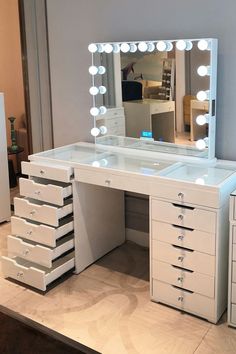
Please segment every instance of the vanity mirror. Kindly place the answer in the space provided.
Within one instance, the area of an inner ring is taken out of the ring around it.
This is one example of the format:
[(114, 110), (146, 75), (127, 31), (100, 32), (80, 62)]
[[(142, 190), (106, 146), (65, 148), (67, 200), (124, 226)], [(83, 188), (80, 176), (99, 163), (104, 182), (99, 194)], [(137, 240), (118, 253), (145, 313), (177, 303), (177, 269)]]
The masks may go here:
[(90, 133), (96, 137), (97, 143), (164, 152), (208, 158), (215, 158), (215, 118), (216, 96), (217, 44), (217, 39), (158, 40), (142, 42), (98, 43), (89, 45), (89, 50), (92, 54), (92, 64), (89, 68), (92, 81), (90, 92), (93, 101), (90, 113), (94, 121), (94, 126)]

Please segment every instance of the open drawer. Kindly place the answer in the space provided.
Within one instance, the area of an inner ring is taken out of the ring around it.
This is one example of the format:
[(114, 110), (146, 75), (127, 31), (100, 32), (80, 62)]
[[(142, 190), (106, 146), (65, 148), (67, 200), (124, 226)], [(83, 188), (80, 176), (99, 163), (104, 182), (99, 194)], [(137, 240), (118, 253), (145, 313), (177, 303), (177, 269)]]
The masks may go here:
[(5, 277), (9, 277), (31, 286), (40, 290), (45, 291), (47, 286), (65, 273), (74, 268), (75, 264), (74, 252), (71, 253), (55, 261), (52, 268), (50, 269), (35, 264), (17, 257), (13, 258), (2, 256), (1, 260), (2, 262), (2, 271)]
[(67, 234), (74, 230), (74, 226), (73, 219), (70, 217), (64, 219), (59, 222), (59, 227), (56, 228), (54, 227), (38, 223), (39, 222), (29, 222), (22, 218), (15, 216), (11, 216), (11, 231), (12, 235), (16, 235), (28, 240), (34, 241), (44, 245), (52, 247), (56, 247), (56, 241)]
[(52, 182), (46, 179), (41, 179), (37, 178), (31, 179), (19, 178), (20, 195), (38, 200), (47, 202), (53, 204), (60, 205), (60, 206), (64, 205), (64, 199), (72, 195), (72, 188), (71, 184), (66, 184), (62, 182), (57, 182), (55, 181), (52, 185)]
[(73, 174), (73, 168), (69, 166), (54, 165), (45, 163), (39, 163), (35, 161), (31, 162), (27, 162), (23, 161), (21, 165), (22, 172), (23, 174), (32, 176), (45, 178), (63, 182), (70, 182), (71, 179)]
[(57, 242), (56, 248), (49, 248), (36, 243), (30, 241), (26, 242), (20, 238), (13, 236), (8, 236), (7, 242), (8, 246), (8, 253), (10, 256), (14, 255), (26, 260), (36, 263), (49, 268), (52, 268), (54, 260), (59, 257), (66, 252), (74, 248), (74, 234), (72, 233)]
[(66, 200), (64, 207), (58, 207), (50, 205), (44, 204), (44, 202), (34, 200), (25, 198), (14, 198), (15, 215), (29, 219), (35, 221), (42, 222), (46, 224), (58, 227), (59, 225), (59, 220), (64, 217), (72, 213), (73, 211), (73, 207), (72, 200)]

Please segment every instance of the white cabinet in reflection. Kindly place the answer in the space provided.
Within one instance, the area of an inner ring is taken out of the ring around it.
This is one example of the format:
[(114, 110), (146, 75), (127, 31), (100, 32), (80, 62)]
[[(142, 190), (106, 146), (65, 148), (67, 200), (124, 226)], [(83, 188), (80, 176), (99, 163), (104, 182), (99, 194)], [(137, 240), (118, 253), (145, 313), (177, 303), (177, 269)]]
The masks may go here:
[(99, 129), (101, 126), (105, 126), (107, 129), (107, 134), (110, 135), (125, 136), (125, 125), (124, 108), (122, 107), (117, 107), (113, 108), (109, 108), (105, 114), (97, 116), (96, 121), (96, 125)]

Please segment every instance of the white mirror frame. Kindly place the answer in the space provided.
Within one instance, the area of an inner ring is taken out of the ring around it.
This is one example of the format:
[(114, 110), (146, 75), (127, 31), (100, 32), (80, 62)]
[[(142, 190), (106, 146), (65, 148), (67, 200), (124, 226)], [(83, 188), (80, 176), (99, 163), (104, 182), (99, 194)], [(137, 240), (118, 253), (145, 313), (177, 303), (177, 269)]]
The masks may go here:
[(206, 75), (209, 75), (209, 91), (202, 91), (197, 94), (199, 101), (203, 101), (207, 100), (209, 103), (209, 114), (206, 115), (206, 124), (208, 124), (208, 136), (205, 141), (207, 146), (203, 147), (205, 143), (204, 140), (197, 141), (196, 145), (200, 150), (206, 147), (208, 148), (208, 159), (215, 159), (215, 141), (216, 119), (216, 106), (217, 72), (217, 58), (218, 40), (211, 38), (201, 38), (197, 39), (186, 39), (141, 41), (125, 42), (121, 42), (93, 43), (88, 46), (88, 48), (92, 55), (92, 66), (88, 69), (92, 79), (92, 85), (89, 91), (93, 99), (93, 106), (90, 110), (90, 115), (93, 117), (94, 125), (90, 133), (95, 137), (106, 134), (106, 127), (96, 128), (96, 116), (99, 114), (106, 114), (106, 107), (102, 106), (100, 107), (96, 107), (95, 102), (95, 98), (97, 94), (104, 94), (107, 90), (104, 86), (95, 87), (95, 80), (94, 78), (96, 74), (103, 75), (106, 69), (103, 67), (94, 67), (94, 53), (119, 53), (120, 51), (125, 52), (138, 50), (142, 52), (148, 51), (150, 52), (158, 50), (161, 51), (165, 51), (172, 50), (174, 44), (178, 50), (191, 50), (193, 41), (198, 43), (198, 48), (201, 50), (210, 50), (210, 60), (209, 67), (202, 68)]

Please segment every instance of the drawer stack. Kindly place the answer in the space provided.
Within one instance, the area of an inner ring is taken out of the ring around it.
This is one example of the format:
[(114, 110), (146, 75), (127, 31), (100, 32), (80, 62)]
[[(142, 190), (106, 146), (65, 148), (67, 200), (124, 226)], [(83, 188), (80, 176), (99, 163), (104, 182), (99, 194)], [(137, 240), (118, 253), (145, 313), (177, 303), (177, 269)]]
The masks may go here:
[[(221, 310), (217, 303), (218, 299), (217, 290), (218, 283), (216, 265), (217, 215), (217, 210), (212, 208), (205, 208), (194, 204), (154, 198), (151, 198), (151, 243), (150, 247), (151, 253), (151, 294), (152, 300), (164, 303), (207, 319), (212, 322), (216, 323), (220, 315)], [(177, 190), (179, 196), (182, 193)]]
[(236, 327), (236, 191), (235, 191), (231, 194), (230, 199), (230, 221), (229, 244), (229, 277), (228, 298), (228, 325)]
[(99, 129), (101, 126), (105, 126), (107, 129), (107, 135), (125, 136), (125, 122), (124, 109), (123, 107), (119, 107), (117, 108), (109, 108), (105, 114), (97, 116), (96, 121), (96, 125)]
[(65, 166), (54, 166), (33, 162), (22, 162), (22, 174), (29, 175), (29, 179), (20, 178), (19, 183), (21, 198), (14, 198), (15, 215), (11, 219), (11, 235), (8, 236), (8, 257), (2, 257), (2, 270), (5, 277), (9, 277), (36, 288), (40, 290), (45, 291), (48, 285), (65, 273), (74, 268), (75, 264), (74, 251), (74, 234), (73, 211), (72, 184), (71, 185), (72, 168)]

